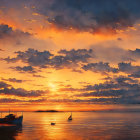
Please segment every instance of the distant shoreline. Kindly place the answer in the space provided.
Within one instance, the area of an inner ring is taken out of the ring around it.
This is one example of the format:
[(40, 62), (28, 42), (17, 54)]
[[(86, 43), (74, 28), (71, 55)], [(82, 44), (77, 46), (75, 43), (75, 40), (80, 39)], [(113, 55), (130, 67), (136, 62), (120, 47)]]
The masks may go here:
[(97, 110), (83, 111), (65, 111), (51, 110), (42, 110), (32, 111), (35, 112), (53, 112), (51, 113), (55, 112), (53, 113), (60, 112), (107, 112), (105, 113), (110, 112), (114, 113), (117, 112), (115, 113), (120, 112), (120, 113), (123, 112), (140, 112), (140, 109), (111, 109), (107, 110)]
[(33, 112), (61, 112), (63, 111), (51, 110), (38, 110), (36, 111)]
[[(15, 113), (15, 112), (19, 113), (24, 112), (49, 112), (47, 113), (51, 112), (49, 113), (53, 112), (51, 113), (64, 112), (115, 112), (113, 113), (118, 112), (140, 112), (140, 111), (139, 107), (138, 109), (111, 109), (97, 110), (68, 110), (70, 111), (66, 110), (65, 111), (61, 110), (41, 110), (27, 111), (23, 110), (25, 111), (21, 110), (23, 111), (19, 111), (11, 110), (10, 113)], [(3, 112), (8, 113), (9, 113), (9, 111), (0, 111), (1, 113), (5, 113)]]

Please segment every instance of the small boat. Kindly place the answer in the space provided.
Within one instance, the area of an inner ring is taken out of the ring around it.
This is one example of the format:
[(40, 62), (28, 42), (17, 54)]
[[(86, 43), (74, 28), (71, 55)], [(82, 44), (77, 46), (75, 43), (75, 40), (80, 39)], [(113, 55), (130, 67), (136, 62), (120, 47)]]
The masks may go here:
[(5, 124), (11, 124), (22, 125), (23, 115), (22, 115), (18, 117), (17, 116), (13, 114), (10, 114), (4, 117), (5, 118), (0, 118), (0, 123)]
[(55, 123), (53, 122), (51, 122), (51, 125), (55, 125)]
[(68, 121), (71, 121), (72, 119), (72, 111), (71, 114), (68, 118)]

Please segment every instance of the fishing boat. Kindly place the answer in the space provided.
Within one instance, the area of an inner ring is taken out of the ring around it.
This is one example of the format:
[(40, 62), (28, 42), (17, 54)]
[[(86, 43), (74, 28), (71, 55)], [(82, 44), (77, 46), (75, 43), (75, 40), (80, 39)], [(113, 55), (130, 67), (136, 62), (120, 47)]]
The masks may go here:
[(9, 113), (8, 115), (3, 118), (0, 118), (0, 123), (5, 124), (12, 124), (21, 125), (23, 120), (23, 113), (22, 115), (17, 117), (16, 115), (12, 114)]
[(72, 119), (72, 111), (71, 114), (68, 118), (69, 121), (73, 120)]

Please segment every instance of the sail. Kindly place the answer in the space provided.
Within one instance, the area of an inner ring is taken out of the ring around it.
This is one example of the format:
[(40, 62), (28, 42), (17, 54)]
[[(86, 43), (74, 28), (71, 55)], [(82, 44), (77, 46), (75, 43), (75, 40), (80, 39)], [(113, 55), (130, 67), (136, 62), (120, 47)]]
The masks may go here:
[(68, 119), (68, 120), (72, 120), (72, 112), (71, 114)]

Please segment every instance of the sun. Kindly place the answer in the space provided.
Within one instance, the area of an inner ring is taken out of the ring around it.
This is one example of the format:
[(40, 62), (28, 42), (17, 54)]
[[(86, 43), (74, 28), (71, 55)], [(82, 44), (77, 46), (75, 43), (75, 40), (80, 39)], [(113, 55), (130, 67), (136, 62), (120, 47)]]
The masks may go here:
[(48, 85), (51, 91), (56, 91), (57, 89), (57, 88), (56, 84), (52, 83), (49, 83)]

